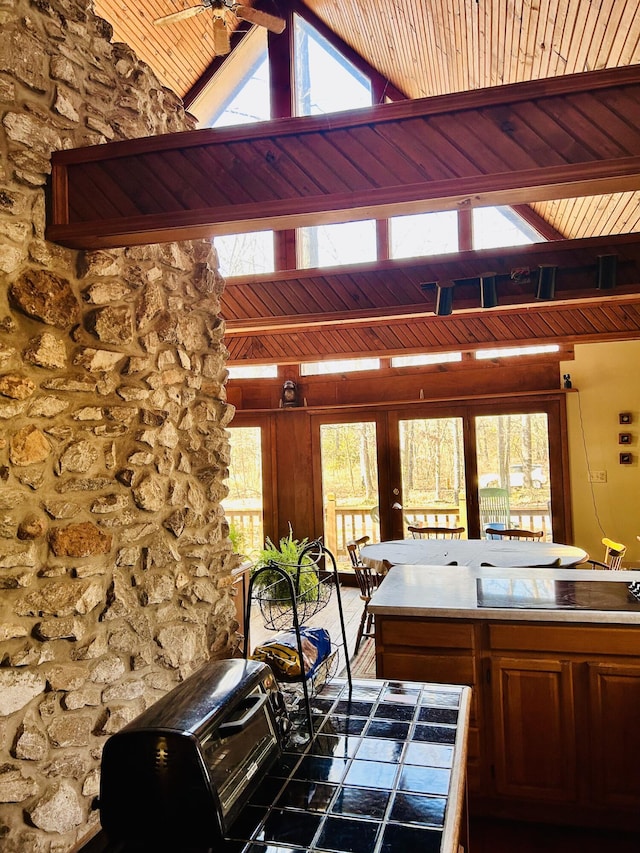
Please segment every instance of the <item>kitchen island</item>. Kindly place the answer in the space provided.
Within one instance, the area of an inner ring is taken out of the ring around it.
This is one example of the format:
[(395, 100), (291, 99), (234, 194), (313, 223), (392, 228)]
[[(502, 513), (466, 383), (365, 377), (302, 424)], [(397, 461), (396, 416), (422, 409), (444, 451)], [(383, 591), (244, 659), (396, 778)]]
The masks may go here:
[(473, 687), (469, 743), (468, 781), (471, 813), (543, 821), (636, 829), (640, 812), (640, 740), (636, 735), (640, 717), (640, 602), (635, 593), (640, 573), (558, 569), (471, 568), (462, 566), (394, 566), (369, 604), (376, 622), (376, 665), (378, 677), (465, 684)]
[[(280, 760), (273, 766), (231, 828), (226, 841), (215, 845), (215, 853), (308, 853), (324, 851), (339, 853), (388, 853), (417, 850), (427, 853), (455, 853), (467, 849), (465, 772), (470, 693), (466, 686), (354, 679), (351, 691), (346, 680), (337, 678), (329, 682), (311, 701), (315, 736), (310, 740), (302, 728), (286, 745)], [(110, 844), (102, 831), (76, 849), (85, 853), (158, 853), (158, 846), (118, 841)], [(183, 848), (169, 853), (212, 853), (206, 849)]]

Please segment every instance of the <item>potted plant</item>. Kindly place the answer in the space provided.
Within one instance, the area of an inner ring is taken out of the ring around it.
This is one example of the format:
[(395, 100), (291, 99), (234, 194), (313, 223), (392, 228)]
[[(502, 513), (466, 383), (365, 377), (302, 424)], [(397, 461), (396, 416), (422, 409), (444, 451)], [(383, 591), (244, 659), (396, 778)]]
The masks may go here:
[(289, 525), (289, 534), (280, 539), (277, 545), (267, 536), (264, 546), (252, 571), (255, 576), (254, 586), (263, 598), (283, 602), (290, 602), (290, 588), (280, 572), (270, 567), (276, 565), (290, 576), (293, 582), (297, 601), (315, 601), (318, 597), (319, 577), (315, 563), (311, 555), (304, 552), (309, 543), (308, 537), (300, 540), (293, 537), (291, 525)]

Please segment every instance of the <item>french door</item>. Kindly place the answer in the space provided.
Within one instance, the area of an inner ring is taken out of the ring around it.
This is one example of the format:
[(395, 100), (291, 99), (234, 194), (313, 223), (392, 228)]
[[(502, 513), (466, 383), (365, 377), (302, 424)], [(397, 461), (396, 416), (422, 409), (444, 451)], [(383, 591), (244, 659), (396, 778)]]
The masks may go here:
[[(486, 536), (486, 525), (542, 530), (547, 540), (571, 542), (567, 455), (562, 436), (566, 434), (564, 397), (533, 395), (524, 399), (469, 402), (463, 404), (431, 403), (393, 408), (347, 419), (343, 415), (315, 416), (318, 447), (318, 468), (314, 490), (316, 501), (320, 495), (316, 484), (321, 483), (322, 519), (326, 542), (333, 542), (341, 553), (347, 539), (369, 534), (372, 541), (406, 537), (409, 523), (465, 528), (464, 537), (475, 538)], [(500, 497), (501, 517), (489, 512), (487, 498), (489, 494)]]

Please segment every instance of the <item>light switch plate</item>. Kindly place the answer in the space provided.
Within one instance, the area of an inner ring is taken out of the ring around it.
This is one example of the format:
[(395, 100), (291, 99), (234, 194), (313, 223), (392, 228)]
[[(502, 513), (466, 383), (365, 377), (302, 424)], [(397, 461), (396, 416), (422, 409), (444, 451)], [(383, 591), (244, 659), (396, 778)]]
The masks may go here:
[(595, 483), (607, 483), (607, 471), (590, 471), (589, 478), (590, 482)]

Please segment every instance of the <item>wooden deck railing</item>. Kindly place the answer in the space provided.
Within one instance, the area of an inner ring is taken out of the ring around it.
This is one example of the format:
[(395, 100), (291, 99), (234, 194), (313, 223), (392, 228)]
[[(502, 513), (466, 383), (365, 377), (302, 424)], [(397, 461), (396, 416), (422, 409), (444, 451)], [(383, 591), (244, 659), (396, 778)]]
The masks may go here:
[[(379, 524), (375, 519), (370, 507), (337, 508), (333, 501), (329, 501), (325, 507), (325, 522), (324, 539), (328, 548), (343, 562), (347, 557), (347, 542), (368, 535), (372, 542), (379, 541)], [(243, 550), (247, 553), (255, 552), (263, 549), (264, 539), (261, 509), (245, 509), (241, 510), (229, 509), (225, 512), (229, 524), (241, 533)], [(433, 526), (466, 526), (466, 520), (458, 507), (419, 507), (406, 512), (404, 516), (417, 524)], [(510, 512), (511, 526), (531, 530), (544, 530), (544, 540), (551, 541), (551, 519), (547, 507), (511, 507)], [(294, 531), (294, 535), (301, 536), (305, 535)]]

